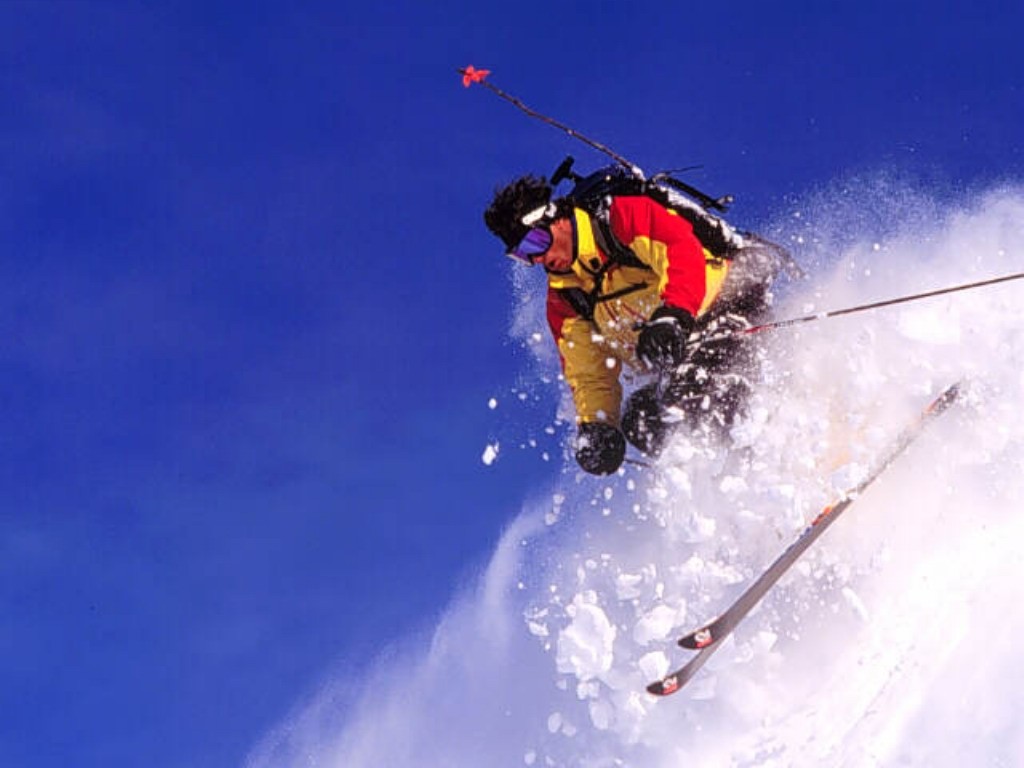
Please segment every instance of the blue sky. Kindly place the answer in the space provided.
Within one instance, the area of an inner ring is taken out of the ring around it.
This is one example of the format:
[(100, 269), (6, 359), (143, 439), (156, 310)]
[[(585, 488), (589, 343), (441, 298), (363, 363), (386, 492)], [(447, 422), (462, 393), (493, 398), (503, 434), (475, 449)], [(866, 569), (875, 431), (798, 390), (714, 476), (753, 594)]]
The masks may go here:
[[(523, 172), (547, 173), (570, 151), (584, 168), (605, 160), (480, 89), (463, 90), (454, 69), (470, 63), (491, 69), (493, 82), (651, 169), (703, 165), (687, 178), (715, 193), (735, 193), (734, 222), (750, 228), (784, 220), (795, 200), (860, 173), (899, 173), (936, 195), (956, 197), (1024, 174), (1024, 58), (1018, 40), (1024, 9), (1018, 1), (890, 3), (520, 3), (515, 5), (396, 3), (349, 9), (338, 3), (5, 3), (0, 6), (0, 164), (0, 309), (4, 330), (0, 384), (5, 427), (0, 441), (0, 710), (0, 764), (23, 766), (231, 766), (330, 670), (356, 675), (386, 644), (429, 627), (454, 592), (471, 577), (526, 497), (558, 473), (561, 465), (513, 447), (552, 421), (553, 393), (536, 408), (487, 408), (491, 396), (505, 402), (531, 366), (508, 334), (512, 303), (506, 262), (480, 214), (495, 186)], [(509, 448), (492, 467), (479, 460), (485, 444), (498, 438)]]

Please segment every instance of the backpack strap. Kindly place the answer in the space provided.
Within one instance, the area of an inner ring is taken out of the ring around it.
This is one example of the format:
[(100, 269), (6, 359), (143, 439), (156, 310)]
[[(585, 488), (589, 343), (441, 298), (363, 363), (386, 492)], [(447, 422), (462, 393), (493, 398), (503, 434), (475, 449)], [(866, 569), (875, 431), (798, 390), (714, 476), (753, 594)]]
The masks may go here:
[(558, 289), (559, 293), (580, 316), (589, 321), (593, 321), (595, 308), (600, 303), (622, 297), (645, 287), (643, 282), (627, 286), (608, 294), (601, 294), (605, 274), (614, 266), (624, 266), (637, 268), (653, 272), (652, 268), (640, 260), (632, 250), (618, 239), (612, 232), (606, 209), (596, 212), (578, 208), (578, 215), (585, 215), (589, 225), (588, 229), (593, 238), (593, 243), (607, 258), (596, 272), (590, 273), (594, 283), (593, 290), (589, 292), (581, 288), (566, 288)]
[(580, 317), (588, 321), (593, 322), (594, 318), (595, 302), (589, 294), (584, 290), (580, 288), (564, 288), (557, 291), (569, 304)]
[(607, 255), (610, 261), (622, 266), (639, 268), (651, 271), (651, 267), (640, 260), (631, 249), (619, 240), (612, 231), (606, 212), (597, 214), (591, 214), (591, 220), (593, 224), (594, 239), (599, 248)]

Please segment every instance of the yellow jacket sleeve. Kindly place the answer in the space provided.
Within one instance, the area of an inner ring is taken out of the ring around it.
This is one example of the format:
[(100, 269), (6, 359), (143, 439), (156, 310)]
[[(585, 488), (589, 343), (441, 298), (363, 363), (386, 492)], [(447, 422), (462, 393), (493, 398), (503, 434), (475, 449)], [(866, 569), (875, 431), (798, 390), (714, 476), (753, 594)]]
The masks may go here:
[(593, 324), (581, 317), (567, 318), (562, 322), (557, 342), (562, 361), (564, 375), (572, 391), (578, 420), (582, 422), (604, 421), (619, 426), (622, 391), (619, 381), (621, 362), (604, 348)]

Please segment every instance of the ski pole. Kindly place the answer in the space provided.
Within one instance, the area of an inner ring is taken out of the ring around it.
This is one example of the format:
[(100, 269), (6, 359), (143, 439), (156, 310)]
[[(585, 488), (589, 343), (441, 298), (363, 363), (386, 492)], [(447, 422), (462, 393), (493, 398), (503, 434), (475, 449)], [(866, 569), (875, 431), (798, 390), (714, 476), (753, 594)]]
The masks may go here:
[(558, 121), (531, 108), (519, 99), (494, 85), (485, 79), (490, 70), (477, 69), (470, 65), (464, 68), (457, 68), (458, 72), (463, 75), (463, 86), (468, 87), (474, 83), (478, 83), (503, 99), (511, 103), (529, 116), (540, 120), (564, 132), (570, 136), (607, 155), (624, 167), (632, 174), (640, 179), (645, 179), (644, 175), (640, 168), (618, 153), (606, 146), (580, 133), (574, 129)]
[(762, 324), (735, 331), (736, 335), (750, 334), (792, 326), (813, 321), (842, 316), (946, 294), (1017, 280), (1024, 278), (1024, 272), (1004, 276), (891, 299), (874, 302), (837, 310), (823, 312), (790, 319)]
[[(486, 80), (491, 70), (477, 69), (471, 65), (456, 70), (463, 76), (463, 86), (468, 87), (474, 83), (478, 83), (503, 99), (511, 103), (529, 116), (540, 120), (566, 133), (570, 136), (607, 155), (624, 167), (634, 176), (642, 181), (646, 180), (645, 174), (638, 166), (608, 147), (582, 134), (570, 127), (529, 107), (518, 98), (509, 94)], [(731, 194), (715, 198), (688, 184), (668, 175), (671, 172), (661, 172), (654, 176), (653, 181), (671, 186), (691, 196), (705, 207), (725, 212), (733, 201)]]

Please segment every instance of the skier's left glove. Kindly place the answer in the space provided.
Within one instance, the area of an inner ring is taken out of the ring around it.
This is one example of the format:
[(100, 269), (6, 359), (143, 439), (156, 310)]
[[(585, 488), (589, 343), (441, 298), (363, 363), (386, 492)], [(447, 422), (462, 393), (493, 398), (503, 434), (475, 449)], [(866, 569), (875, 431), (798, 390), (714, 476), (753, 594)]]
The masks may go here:
[(650, 368), (658, 372), (665, 372), (677, 368), (685, 359), (687, 340), (694, 326), (694, 318), (688, 311), (668, 305), (663, 305), (652, 313), (648, 321), (642, 325), (637, 341), (636, 350), (638, 359)]
[(626, 443), (623, 433), (616, 427), (604, 422), (584, 422), (579, 425), (576, 443), (576, 458), (581, 468), (590, 474), (605, 475), (615, 472), (621, 465), (625, 457)]

